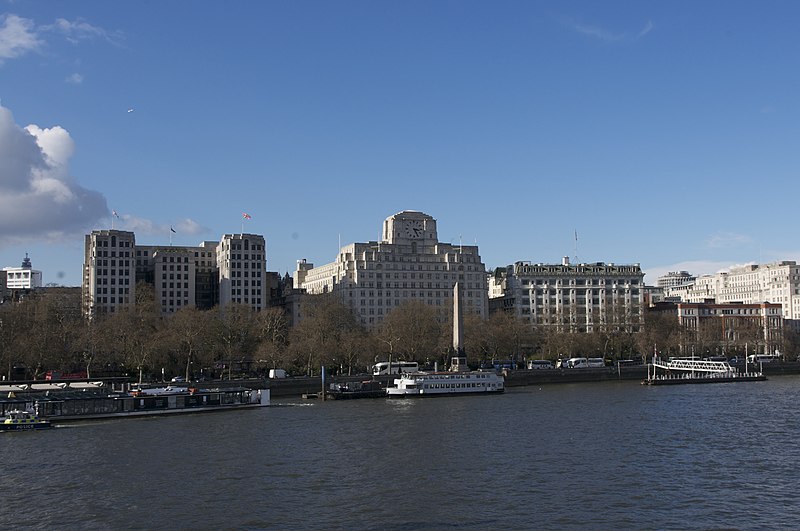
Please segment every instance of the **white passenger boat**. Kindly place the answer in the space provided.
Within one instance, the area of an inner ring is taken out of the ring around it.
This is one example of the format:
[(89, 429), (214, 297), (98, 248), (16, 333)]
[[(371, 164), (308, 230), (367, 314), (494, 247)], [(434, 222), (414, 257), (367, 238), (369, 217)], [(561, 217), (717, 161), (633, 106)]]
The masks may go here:
[(405, 374), (398, 378), (394, 379), (394, 387), (387, 387), (387, 397), (442, 396), (460, 394), (487, 394), (500, 393), (504, 392), (504, 377), (494, 372), (470, 371), (468, 372), (434, 372), (430, 373), (424, 372)]

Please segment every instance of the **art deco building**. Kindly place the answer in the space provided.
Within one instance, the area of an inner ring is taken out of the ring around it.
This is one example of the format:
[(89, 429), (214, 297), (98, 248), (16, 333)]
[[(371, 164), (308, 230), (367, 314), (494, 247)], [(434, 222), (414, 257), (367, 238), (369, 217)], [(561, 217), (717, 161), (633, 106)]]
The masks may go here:
[(82, 301), (84, 314), (90, 317), (99, 312), (110, 313), (135, 302), (136, 269), (134, 256), (135, 246), (135, 236), (133, 232), (117, 230), (99, 230), (85, 236), (85, 253), (82, 289)]
[(217, 263), (219, 271), (219, 297), (220, 305), (224, 306), (232, 302), (249, 305), (257, 311), (267, 307), (269, 291), (266, 285), (266, 250), (264, 236), (244, 233), (242, 234), (224, 234), (216, 249)]
[(317, 267), (303, 260), (299, 261), (294, 278), (294, 285), (310, 294), (337, 293), (353, 310), (364, 325), (371, 326), (378, 324), (394, 309), (409, 301), (419, 301), (432, 306), (447, 306), (451, 304), (454, 283), (461, 282), (464, 312), (486, 316), (488, 305), (485, 271), (477, 246), (455, 245), (438, 241), (437, 221), (428, 214), (415, 211), (403, 211), (387, 218), (383, 223), (381, 241), (350, 244), (341, 248), (334, 262)]
[(236, 302), (247, 304), (257, 310), (265, 308), (269, 293), (263, 286), (266, 264), (264, 236), (248, 234), (224, 235), (220, 242), (206, 241), (197, 246), (164, 246), (136, 245), (134, 233), (120, 230), (100, 230), (86, 236), (83, 286), (82, 291), (84, 314), (90, 317), (98, 312), (111, 313), (135, 301), (136, 282), (143, 281), (152, 286), (163, 313), (172, 313), (187, 306), (208, 309), (217, 304)]
[(625, 265), (607, 264), (602, 262), (571, 264), (566, 256), (561, 264), (533, 264), (529, 262), (518, 262), (494, 273), (489, 279), (491, 293), (501, 295), (489, 300), (493, 310), (508, 311), (534, 325), (550, 327), (560, 332), (589, 332), (609, 330), (639, 331), (643, 321), (644, 303), (644, 274), (638, 264)]

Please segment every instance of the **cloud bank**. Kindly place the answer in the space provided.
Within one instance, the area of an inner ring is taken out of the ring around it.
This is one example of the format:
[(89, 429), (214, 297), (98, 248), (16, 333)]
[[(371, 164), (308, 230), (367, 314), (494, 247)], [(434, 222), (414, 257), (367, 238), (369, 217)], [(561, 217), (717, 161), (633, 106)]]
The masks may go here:
[(15, 244), (36, 240), (50, 242), (72, 237), (95, 225), (100, 220), (109, 216), (106, 199), (100, 192), (89, 190), (77, 184), (69, 172), (69, 161), (74, 151), (74, 142), (67, 131), (61, 127), (43, 128), (33, 124), (23, 128), (15, 124), (11, 111), (0, 105), (0, 245)]

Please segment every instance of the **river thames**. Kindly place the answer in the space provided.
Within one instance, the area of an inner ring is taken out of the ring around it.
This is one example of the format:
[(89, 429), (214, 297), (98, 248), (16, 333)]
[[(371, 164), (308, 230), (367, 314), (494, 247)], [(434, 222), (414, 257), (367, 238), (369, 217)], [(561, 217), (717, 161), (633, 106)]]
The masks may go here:
[(273, 400), (273, 407), (230, 412), (64, 424), (50, 431), (0, 434), (2, 500), (0, 528), (163, 529), (680, 529), (790, 529), (799, 523), (800, 415), (797, 402), (800, 376), (775, 376), (767, 382), (651, 387), (628, 381), (511, 388), (504, 395), (451, 397), (433, 399), (329, 401)]

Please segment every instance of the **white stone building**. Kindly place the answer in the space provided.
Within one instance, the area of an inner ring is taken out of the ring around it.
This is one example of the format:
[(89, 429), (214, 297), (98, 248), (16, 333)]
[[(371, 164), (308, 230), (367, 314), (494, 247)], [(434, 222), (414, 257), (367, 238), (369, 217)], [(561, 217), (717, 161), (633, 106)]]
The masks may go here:
[(354, 243), (342, 247), (334, 262), (317, 267), (303, 260), (299, 261), (293, 284), (310, 294), (337, 293), (353, 310), (362, 323), (368, 326), (377, 325), (394, 309), (409, 301), (419, 301), (432, 306), (447, 306), (452, 304), (452, 292), (456, 282), (461, 282), (464, 312), (487, 316), (488, 303), (485, 270), (477, 246), (455, 245), (438, 241), (437, 221), (428, 214), (415, 211), (404, 211), (386, 218), (383, 224), (381, 241)]
[(566, 256), (560, 264), (535, 264), (528, 262), (518, 262), (490, 276), (491, 293), (502, 293), (490, 301), (493, 309), (508, 311), (534, 325), (551, 327), (560, 332), (583, 332), (588, 333), (604, 330), (623, 330), (633, 332), (639, 331), (643, 321), (645, 288), (644, 275), (639, 264), (621, 265), (600, 262), (572, 264)]
[(266, 284), (266, 248), (264, 236), (259, 235), (243, 233), (241, 234), (227, 234), (223, 235), (216, 249), (217, 265), (219, 272), (219, 300), (221, 306), (234, 302), (251, 306), (254, 310), (260, 310), (267, 307), (268, 297), (268, 290)]
[(697, 277), (694, 283), (667, 289), (664, 295), (677, 298), (684, 302), (700, 303), (713, 298), (719, 304), (739, 302), (746, 304), (754, 304), (766, 302), (781, 304), (783, 319), (790, 320), (795, 328), (800, 320), (800, 268), (795, 261), (781, 261), (773, 263), (759, 265), (755, 264), (732, 268), (728, 271)]
[(85, 315), (91, 316), (98, 312), (111, 313), (135, 301), (136, 281), (144, 281), (153, 286), (155, 298), (164, 313), (172, 313), (187, 306), (208, 309), (218, 302), (222, 305), (235, 302), (249, 305), (259, 311), (267, 306), (268, 292), (264, 285), (266, 274), (265, 244), (263, 236), (248, 234), (225, 234), (220, 242), (206, 241), (197, 246), (160, 246), (136, 245), (134, 233), (120, 230), (98, 230), (86, 236), (83, 287), (83, 306)]
[(90, 317), (99, 312), (110, 313), (135, 302), (136, 269), (134, 256), (135, 246), (135, 236), (133, 232), (114, 230), (99, 230), (85, 236), (85, 253), (82, 289), (82, 301), (84, 314)]
[(670, 272), (657, 278), (657, 287), (663, 290), (693, 283), (696, 277), (685, 271), (681, 271), (677, 272)]
[(6, 275), (6, 289), (10, 291), (23, 290), (30, 290), (42, 287), (42, 271), (32, 269), (31, 261), (27, 254), (23, 260), (21, 267), (8, 267), (2, 268)]

